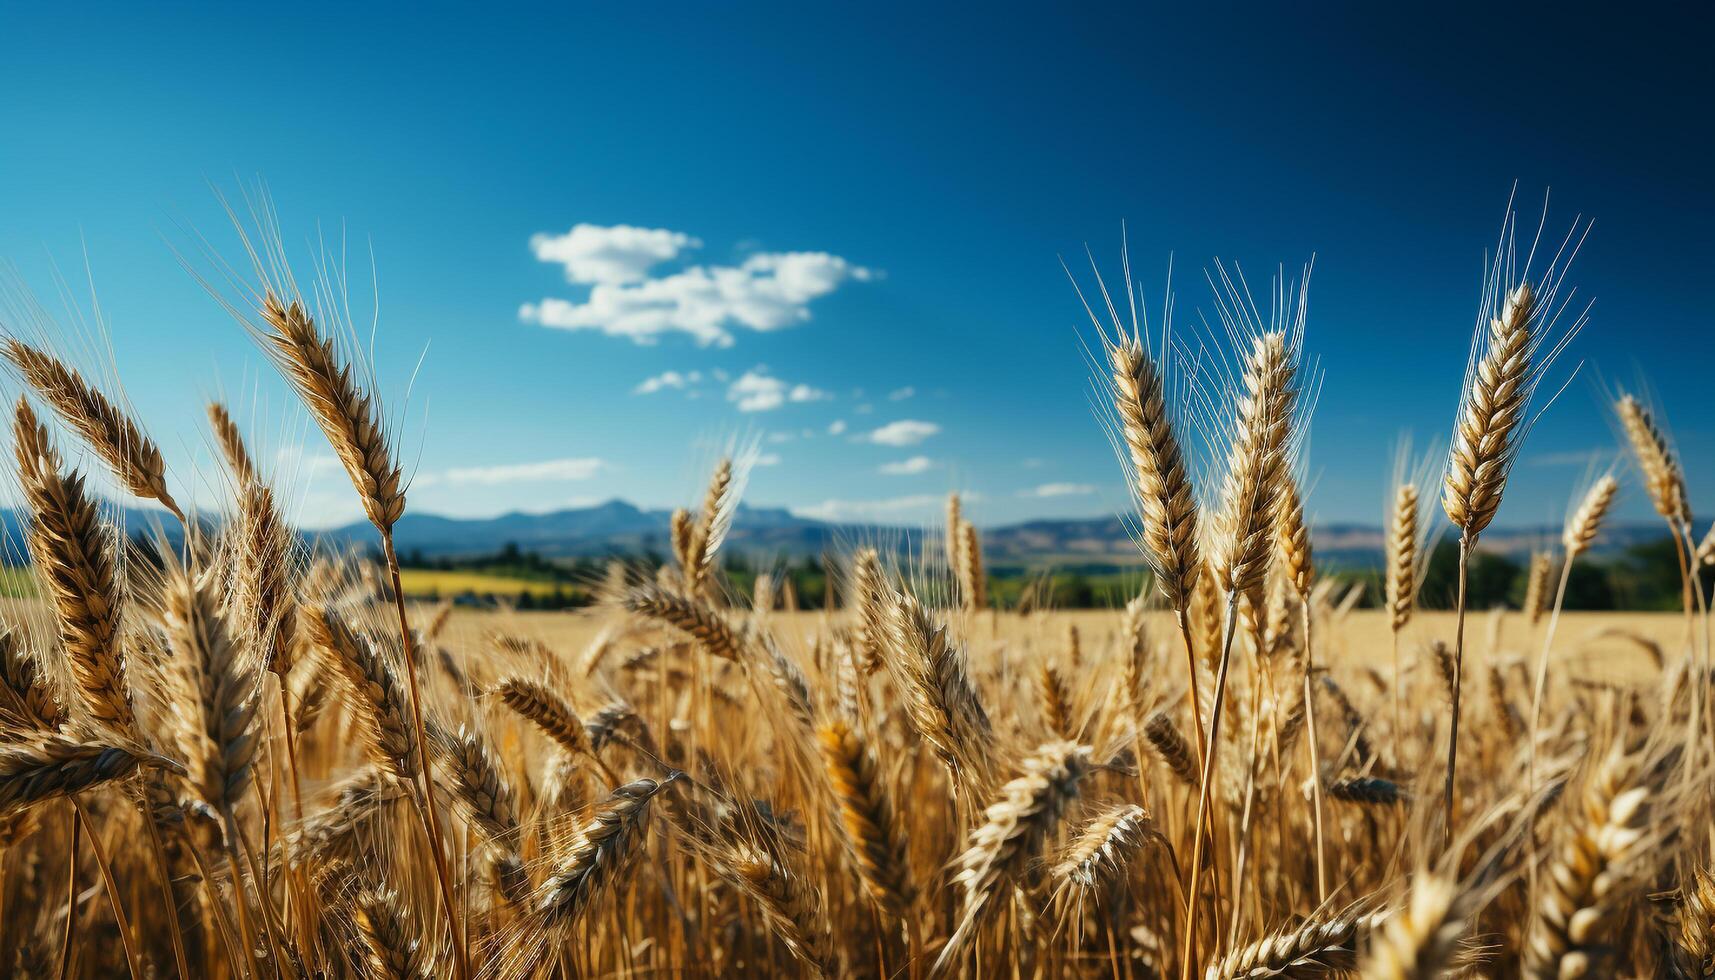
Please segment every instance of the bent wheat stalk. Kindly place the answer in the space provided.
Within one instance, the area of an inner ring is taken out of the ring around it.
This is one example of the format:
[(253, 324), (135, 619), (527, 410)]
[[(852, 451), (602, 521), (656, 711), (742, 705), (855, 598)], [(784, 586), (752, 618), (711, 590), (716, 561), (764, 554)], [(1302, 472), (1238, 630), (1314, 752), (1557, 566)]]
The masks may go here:
[(157, 446), (130, 417), (84, 380), (78, 372), (53, 357), (10, 337), (0, 349), (28, 384), (98, 453), (128, 490), (140, 497), (158, 501), (182, 523), (186, 518), (166, 487), (164, 460)]

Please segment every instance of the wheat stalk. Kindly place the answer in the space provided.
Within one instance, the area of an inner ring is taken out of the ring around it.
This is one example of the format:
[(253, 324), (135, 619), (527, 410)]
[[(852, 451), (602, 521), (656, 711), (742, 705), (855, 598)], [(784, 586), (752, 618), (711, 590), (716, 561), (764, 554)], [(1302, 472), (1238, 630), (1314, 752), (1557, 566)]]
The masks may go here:
[(1616, 750), (1592, 773), (1580, 811), (1566, 824), (1559, 847), (1549, 863), (1530, 928), (1525, 954), (1525, 976), (1544, 979), (1609, 975), (1612, 952), (1608, 946), (1632, 890), (1641, 885), (1639, 859), (1652, 838), (1649, 805), (1652, 787), (1639, 781), (1639, 761)]
[(1094, 895), (1120, 877), (1129, 863), (1148, 842), (1163, 839), (1146, 810), (1137, 804), (1114, 803), (1097, 812), (1069, 842), (1049, 872), (1059, 891), (1073, 890), (1083, 896)]
[(1562, 542), (1568, 563), (1589, 549), (1618, 492), (1618, 483), (1611, 474), (1606, 474), (1591, 485), (1578, 507), (1568, 519), (1563, 529)]
[(1673, 943), (1670, 958), (1681, 976), (1695, 980), (1715, 976), (1715, 876), (1706, 868), (1694, 873), (1691, 881), (1682, 886), (1680, 903), (1674, 914), (1670, 935)]
[(1286, 491), (1293, 406), (1296, 350), (1284, 332), (1267, 332), (1256, 337), (1246, 359), (1220, 498), (1222, 504), (1212, 525), (1211, 565), (1221, 589), (1229, 596), (1260, 594), (1268, 566), (1276, 545), (1276, 511)]
[(1632, 394), (1623, 394), (1615, 401), (1615, 409), (1654, 506), (1658, 514), (1676, 524), (1689, 524), (1691, 517), (1683, 470), (1666, 432), (1658, 426), (1653, 414)]
[(368, 638), (353, 631), (338, 614), (325, 607), (303, 610), (307, 632), (355, 702), (365, 749), (375, 763), (392, 777), (411, 784), (419, 770), (418, 743), (412, 736), (405, 691), (396, 673)]
[(959, 534), (960, 543), (958, 553), (960, 561), (958, 569), (961, 591), (967, 611), (976, 612), (988, 607), (987, 580), (983, 562), (980, 535), (974, 524), (968, 521), (961, 524)]
[(624, 599), (624, 608), (671, 626), (692, 637), (712, 656), (737, 662), (740, 658), (741, 642), (719, 613), (694, 597), (674, 594), (655, 586), (645, 585), (632, 590)]
[(764, 850), (743, 845), (727, 857), (726, 864), (731, 878), (743, 892), (755, 901), (775, 933), (792, 954), (804, 965), (814, 978), (832, 974), (834, 965), (820, 899), (802, 878)]
[(1550, 581), (1553, 570), (1553, 561), (1549, 554), (1539, 551), (1532, 554), (1527, 574), (1525, 595), (1522, 606), (1531, 625), (1537, 625), (1546, 614), (1549, 601)]
[(570, 705), (546, 686), (523, 678), (510, 677), (497, 684), (495, 692), (506, 706), (529, 721), (568, 752), (574, 755), (593, 754), (589, 733)]
[(1187, 609), (1201, 566), (1198, 545), (1198, 510), (1179, 442), (1169, 417), (1161, 368), (1146, 352), (1140, 336), (1122, 336), (1106, 345), (1113, 401), (1132, 466), (1132, 480), (1139, 503), (1145, 549), (1159, 587), (1175, 610)]
[(164, 461), (157, 445), (129, 417), (71, 368), (58, 360), (13, 338), (6, 338), (0, 349), (26, 382), (95, 450), (129, 491), (138, 496), (157, 501), (183, 523), (185, 517), (166, 487)]
[(521, 951), (499, 966), (502, 976), (532, 977), (540, 964), (562, 942), (572, 926), (582, 919), (603, 894), (618, 887), (639, 857), (651, 801), (672, 779), (660, 782), (645, 778), (617, 787), (600, 804), (570, 846), (566, 856), (537, 890), (526, 917), (527, 928), (516, 935)]
[(852, 587), (857, 615), (855, 643), (864, 673), (873, 674), (881, 670), (886, 644), (887, 621), (891, 613), (886, 604), (889, 596), (885, 583), (878, 553), (873, 547), (858, 550), (852, 565)]
[(1269, 977), (1305, 978), (1335, 976), (1348, 972), (1356, 965), (1357, 950), (1381, 917), (1352, 911), (1331, 917), (1310, 919), (1300, 926), (1282, 930), (1230, 953), (1207, 970), (1207, 980), (1262, 980)]
[(1419, 501), (1417, 486), (1408, 482), (1402, 482), (1396, 487), (1393, 505), (1390, 509), (1386, 541), (1385, 581), (1386, 603), (1392, 629), (1397, 633), (1408, 624), (1415, 607), (1418, 583)]
[(144, 767), (162, 769), (184, 775), (184, 768), (172, 760), (138, 749), (49, 735), (23, 742), (0, 745), (0, 817), (7, 817), (46, 800), (67, 796), (129, 776)]
[(410, 925), (403, 906), (395, 889), (365, 889), (353, 901), (357, 930), (362, 942), (366, 964), (372, 975), (397, 980), (427, 980), (434, 975), (434, 958), (421, 934)]
[(260, 314), (269, 329), (258, 332), (267, 352), (310, 411), (359, 494), (367, 517), (380, 531), (389, 531), (405, 511), (405, 490), (401, 470), (394, 461), (378, 404), (364, 391), (333, 340), (321, 336), (310, 313), (299, 299), (286, 302), (269, 290), (260, 303)]
[(986, 748), (992, 732), (989, 719), (970, 681), (962, 653), (950, 641), (944, 625), (936, 624), (916, 598), (898, 593), (893, 603), (894, 614), (890, 634), (893, 656), (886, 659), (895, 667), (905, 694), (908, 714), (918, 734), (929, 743), (960, 789), (979, 788), (988, 781), (989, 768)]
[(1050, 734), (1060, 739), (1071, 740), (1076, 738), (1071, 697), (1064, 678), (1052, 661), (1044, 659), (1038, 674), (1037, 685), (1043, 720)]
[(1471, 926), (1472, 909), (1466, 908), (1456, 884), (1443, 876), (1421, 871), (1414, 876), (1405, 904), (1374, 929), (1370, 948), (1360, 968), (1360, 975), (1375, 980), (1441, 980), (1456, 966), (1463, 941)]
[(65, 710), (54, 691), (50, 679), (35, 658), (28, 653), (14, 630), (0, 629), (0, 690), (5, 691), (5, 698), (0, 700), (0, 720), (14, 716), (13, 724), (21, 728), (35, 728), (57, 732), (65, 726)]
[(1467, 382), (1448, 459), (1442, 503), (1450, 521), (1471, 538), (1482, 533), (1498, 510), (1510, 466), (1515, 456), (1535, 376), (1531, 358), (1536, 348), (1532, 332), (1537, 297), (1529, 283), (1522, 283), (1509, 292), (1497, 316), (1491, 319), (1488, 331), (1479, 339), (1480, 349)]
[(970, 832), (967, 847), (954, 861), (952, 880), (963, 896), (958, 925), (933, 968), (939, 972), (949, 965), (994, 903), (990, 901), (1001, 884), (1016, 877), (1038, 854), (1080, 792), (1080, 784), (1091, 770), (1091, 748), (1060, 740), (1043, 744), (1025, 759), (1022, 773), (1001, 788), (998, 799), (983, 810), (983, 820)]
[(1201, 772), (1191, 747), (1170, 715), (1162, 711), (1157, 711), (1150, 716), (1144, 727), (1144, 734), (1151, 746), (1173, 774), (1183, 783), (1194, 788), (1202, 784)]
[(79, 474), (62, 475), (60, 460), (46, 432), (25, 400), (20, 399), (16, 406), (15, 447), (22, 487), (33, 512), (29, 535), (30, 550), (37, 569), (45, 576), (71, 673), (87, 707), (97, 721), (122, 733), (132, 733), (136, 726), (119, 626), (124, 594), (120, 588), (112, 552), (111, 531), (103, 524)]
[(486, 741), (474, 732), (463, 728), (454, 733), (436, 726), (431, 729), (431, 743), (443, 759), (452, 778), (452, 793), (470, 820), (482, 833), (490, 845), (500, 847), (513, 846), (518, 836), (519, 822), (514, 792), (501, 767), (490, 751)]
[(254, 731), (257, 695), (254, 665), (246, 663), (215, 603), (210, 575), (195, 577), (187, 571), (178, 571), (169, 578), (164, 622), (177, 652), (192, 664), (197, 678), (202, 728), (207, 747), (201, 783), (205, 800), (222, 812), (231, 812), (250, 783), (258, 741)]
[(840, 820), (852, 860), (872, 901), (885, 913), (898, 919), (906, 915), (914, 896), (907, 851), (907, 840), (872, 753), (844, 721), (835, 720), (823, 726), (817, 734), (828, 777), (834, 791)]

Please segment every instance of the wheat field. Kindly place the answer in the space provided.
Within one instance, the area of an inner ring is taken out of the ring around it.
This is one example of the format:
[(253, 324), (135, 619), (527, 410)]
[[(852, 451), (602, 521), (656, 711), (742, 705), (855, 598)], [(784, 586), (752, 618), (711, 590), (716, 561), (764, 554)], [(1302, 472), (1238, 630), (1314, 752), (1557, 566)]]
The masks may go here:
[[(1, 350), (25, 393), (14, 406), (15, 462), (38, 596), (0, 605), (0, 965), (23, 977), (542, 977), (741, 976), (918, 977), (1715, 977), (1715, 850), (1709, 613), (1702, 602), (1715, 536), (1698, 539), (1674, 446), (1642, 400), (1621, 394), (1613, 408), (1636, 465), (1582, 487), (1555, 552), (1535, 562), (1524, 610), (1465, 609), (1464, 562), (1500, 508), (1509, 468), (1541, 405), (1533, 393), (1582, 317), (1559, 300), (1566, 262), (1514, 263), (1508, 223), (1481, 305), (1467, 377), (1448, 381), (1458, 426), (1434, 477), (1396, 481), (1382, 610), (1362, 610), (1318, 573), (1301, 494), (1308, 410), (1303, 286), (1279, 285), (1264, 313), (1220, 270), (1216, 294), (1233, 371), (1189, 378), (1178, 353), (1092, 293), (1105, 419), (1132, 488), (1149, 581), (1124, 608), (1103, 612), (1004, 611), (989, 602), (980, 535), (955, 496), (926, 554), (858, 548), (841, 557), (837, 609), (803, 613), (764, 576), (738, 596), (718, 560), (744, 484), (743, 455), (719, 461), (700, 500), (673, 514), (671, 560), (657, 568), (615, 559), (590, 613), (484, 613), (406, 602), (391, 531), (408, 506), (396, 435), (322, 292), (301, 293), (268, 240), (232, 309), (290, 385), (343, 467), (383, 546), (375, 556), (309, 548), (227, 409), (209, 407), (229, 498), (214, 518), (181, 508), (147, 428), (52, 352), (12, 337)], [(1674, 615), (1561, 613), (1567, 572), (1596, 542), (1621, 478), (1641, 483), (1680, 550), (1685, 609)], [(77, 443), (131, 495), (157, 504), (184, 529), (183, 547), (129, 545), (69, 454)], [(1450, 522), (1461, 553), (1461, 603), (1452, 613), (1421, 613), (1415, 601), (1437, 512)]]

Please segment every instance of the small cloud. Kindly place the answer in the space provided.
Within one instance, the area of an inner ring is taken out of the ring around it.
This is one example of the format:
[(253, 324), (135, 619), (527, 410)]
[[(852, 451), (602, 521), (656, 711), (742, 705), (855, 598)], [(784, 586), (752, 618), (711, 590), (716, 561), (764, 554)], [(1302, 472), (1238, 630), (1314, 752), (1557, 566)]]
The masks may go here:
[(617, 284), (640, 281), (652, 266), (677, 258), (684, 250), (699, 248), (702, 242), (682, 232), (625, 225), (603, 226), (581, 223), (562, 235), (539, 233), (530, 238), (531, 249), (540, 262), (562, 264), (568, 282), (591, 284), (602, 283)]
[(651, 394), (667, 389), (682, 390), (700, 381), (702, 376), (699, 371), (682, 372), (670, 370), (646, 379), (633, 389), (633, 393), (642, 395)]
[(478, 467), (462, 467), (450, 469), (440, 474), (419, 474), (413, 482), (421, 486), (428, 476), (428, 483), (468, 484), (491, 485), (531, 481), (572, 481), (588, 479), (608, 465), (598, 457), (556, 459), (539, 462)]
[(1038, 469), (1045, 465), (1046, 461), (1040, 458), (1034, 457), (1031, 457), (1020, 460), (1020, 466), (1027, 469)]
[(916, 393), (915, 387), (910, 386), (906, 386), (891, 391), (887, 396), (887, 400), (896, 402), (912, 398)]
[(843, 434), (847, 429), (847, 423), (842, 419), (836, 419), (827, 427), (827, 433), (832, 436), (837, 436)]
[(767, 441), (772, 444), (782, 444), (792, 441), (796, 436), (790, 432), (781, 431), (768, 433)]
[[(860, 521), (882, 518), (894, 520), (911, 519), (938, 519), (945, 506), (946, 496), (939, 494), (916, 494), (905, 496), (874, 500), (848, 500), (830, 499), (817, 504), (792, 509), (793, 514), (800, 517), (828, 521)], [(960, 494), (964, 502), (976, 502), (982, 498), (979, 494), (964, 492)]]
[(1041, 498), (1086, 495), (1095, 493), (1096, 489), (1092, 484), (1063, 483), (1049, 483), (1025, 490), (1020, 491), (1018, 495), (1022, 497)]
[(857, 405), (854, 409), (854, 413), (862, 415), (867, 415), (873, 413), (873, 405), (866, 403)]
[(765, 367), (757, 366), (729, 384), (727, 395), (728, 401), (735, 403), (740, 411), (749, 412), (774, 410), (788, 402), (801, 403), (817, 401), (830, 397), (827, 393), (806, 384), (792, 384), (767, 374)]
[(519, 307), (521, 321), (564, 330), (593, 330), (651, 345), (666, 333), (685, 333), (704, 346), (730, 347), (734, 341), (730, 328), (740, 327), (764, 333), (810, 320), (809, 304), (849, 281), (868, 281), (878, 274), (827, 252), (780, 252), (751, 254), (737, 265), (694, 265), (662, 275), (651, 274), (652, 268), (702, 244), (689, 234), (663, 229), (579, 224), (564, 235), (538, 234), (530, 242), (538, 260), (563, 265), (568, 281), (590, 287), (584, 299), (550, 297)]
[(898, 476), (903, 475), (914, 475), (926, 472), (934, 467), (934, 461), (927, 457), (919, 455), (902, 460), (883, 464), (877, 469), (881, 474)]
[(757, 455), (753, 461), (753, 466), (778, 466), (781, 462), (781, 456), (777, 453), (763, 453)]
[(898, 447), (915, 445), (938, 433), (941, 428), (936, 424), (918, 420), (905, 419), (889, 423), (870, 432), (864, 439), (876, 444)]

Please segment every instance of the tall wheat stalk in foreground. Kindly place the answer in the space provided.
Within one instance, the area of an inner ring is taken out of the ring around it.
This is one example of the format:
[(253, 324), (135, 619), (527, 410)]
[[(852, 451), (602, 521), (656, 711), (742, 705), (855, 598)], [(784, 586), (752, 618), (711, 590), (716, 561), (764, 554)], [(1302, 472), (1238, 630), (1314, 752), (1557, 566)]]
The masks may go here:
[[(1529, 413), (1534, 392), (1546, 368), (1583, 323), (1581, 316), (1557, 343), (1544, 348), (1558, 316), (1555, 300), (1569, 257), (1565, 244), (1535, 285), (1514, 277), (1528, 274), (1530, 259), (1525, 260), (1525, 273), (1515, 273), (1513, 265), (1513, 216), (1509, 214), (1488, 277), (1444, 475), (1442, 506), (1451, 524), (1459, 529), (1457, 616), (1453, 657), (1452, 699), (1445, 780), (1443, 841), (1451, 842), (1455, 831), (1455, 790), (1464, 660), (1464, 629), (1470, 556), (1482, 531), (1488, 527), (1498, 510), (1510, 471), (1530, 424)], [(1570, 243), (1578, 228), (1576, 220), (1566, 242)]]
[[(1183, 645), (1188, 677), (1198, 678), (1198, 654), (1191, 627), (1191, 606), (1205, 567), (1199, 544), (1199, 510), (1182, 446), (1170, 411), (1167, 384), (1171, 336), (1170, 323), (1171, 299), (1164, 313), (1159, 353), (1153, 353), (1138, 314), (1128, 263), (1123, 281), (1131, 323), (1129, 333), (1104, 283), (1098, 278), (1101, 299), (1114, 335), (1109, 336), (1103, 321), (1079, 291), (1086, 311), (1101, 335), (1108, 395), (1111, 400), (1119, 439), (1129, 466), (1125, 475), (1138, 504), (1143, 551), (1157, 586), (1172, 611)], [(1196, 680), (1186, 686), (1187, 709), (1194, 733), (1195, 763), (1200, 772), (1209, 759), (1208, 738), (1202, 723), (1205, 714)], [(1196, 783), (1205, 797), (1212, 791), (1207, 777)], [(1195, 896), (1198, 872), (1193, 868), (1188, 894)], [(1213, 649), (1205, 649), (1203, 655), (1213, 657)]]
[(460, 980), (468, 980), (471, 973), (445, 856), (446, 845), (440, 829), (418, 677), (415, 636), (409, 622), (392, 529), (405, 510), (405, 490), (401, 469), (394, 459), (378, 402), (361, 388), (350, 364), (343, 360), (332, 338), (322, 338), (308, 309), (299, 299), (286, 300), (270, 289), (263, 294), (258, 311), (267, 328), (258, 332), (271, 358), (305, 404), (347, 472), (369, 520), (379, 533), (399, 626), (419, 771), (407, 777), (421, 780), (422, 810)]
[(1201, 781), (1207, 790), (1199, 799), (1193, 836), (1183, 977), (1188, 980), (1200, 899), (1198, 886), (1202, 863), (1203, 827), (1210, 811), (1209, 801), (1220, 794), (1213, 783), (1233, 645), (1241, 602), (1248, 602), (1253, 610), (1263, 610), (1267, 571), (1278, 550), (1276, 513), (1289, 480), (1298, 350), (1308, 280), (1301, 284), (1295, 307), (1288, 309), (1284, 292), (1276, 300), (1275, 317), (1287, 319), (1281, 329), (1252, 332), (1255, 315), (1244, 308), (1248, 302), (1223, 274), (1230, 306), (1222, 312), (1234, 336), (1249, 339), (1230, 425), (1226, 464), (1218, 506), (1211, 529), (1210, 569), (1226, 600), (1224, 637), (1215, 677)]

